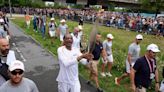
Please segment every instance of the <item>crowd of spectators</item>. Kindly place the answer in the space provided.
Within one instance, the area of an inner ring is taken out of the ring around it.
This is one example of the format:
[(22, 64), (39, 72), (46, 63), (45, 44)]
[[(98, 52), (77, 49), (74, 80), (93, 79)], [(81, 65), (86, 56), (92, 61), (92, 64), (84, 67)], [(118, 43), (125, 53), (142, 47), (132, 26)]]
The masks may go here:
[[(152, 34), (164, 36), (164, 18), (158, 17), (157, 18), (148, 16), (143, 16), (139, 13), (135, 14), (134, 13), (120, 12), (104, 11), (103, 16), (101, 16), (100, 21), (101, 24), (106, 26), (110, 26), (118, 28), (125, 29), (129, 31), (130, 30), (138, 32), (142, 32), (146, 34)], [(70, 9), (66, 8), (56, 9), (48, 8), (40, 9), (42, 8), (37, 8), (13, 7), (12, 9), (12, 13), (21, 14), (25, 14), (27, 10), (31, 12), (28, 13), (32, 15), (34, 14), (41, 15), (39, 14), (44, 14), (48, 16), (49, 17), (57, 17), (61, 19), (67, 19), (77, 21), (81, 20), (84, 22), (92, 23), (95, 22), (97, 11), (93, 9), (87, 9), (89, 8), (81, 9)], [(0, 9), (3, 11), (9, 12), (9, 9), (6, 7)]]

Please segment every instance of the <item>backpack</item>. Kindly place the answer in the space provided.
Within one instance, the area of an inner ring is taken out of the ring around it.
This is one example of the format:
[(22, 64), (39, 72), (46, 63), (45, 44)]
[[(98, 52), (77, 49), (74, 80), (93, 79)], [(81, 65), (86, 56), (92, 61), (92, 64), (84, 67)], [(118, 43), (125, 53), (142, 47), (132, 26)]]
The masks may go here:
[(1, 61), (1, 57), (0, 60), (0, 75), (2, 75), (5, 80), (9, 80), (8, 69), (8, 65), (6, 63), (2, 63)]

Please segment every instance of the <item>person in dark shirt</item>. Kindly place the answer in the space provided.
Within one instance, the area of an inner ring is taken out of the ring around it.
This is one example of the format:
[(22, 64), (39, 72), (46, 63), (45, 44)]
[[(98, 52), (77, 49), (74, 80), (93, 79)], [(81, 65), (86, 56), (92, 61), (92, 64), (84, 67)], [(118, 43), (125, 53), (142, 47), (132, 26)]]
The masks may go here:
[(131, 82), (132, 90), (136, 92), (146, 92), (146, 89), (149, 88), (150, 85), (152, 80), (155, 79), (156, 84), (155, 85), (155, 92), (158, 92), (159, 90), (159, 84), (158, 73), (156, 61), (155, 57), (157, 52), (160, 52), (160, 50), (159, 50), (157, 45), (155, 44), (152, 44), (148, 45), (146, 54), (143, 56), (137, 59), (136, 62), (133, 67), (131, 71)]
[[(103, 90), (99, 87), (98, 76), (98, 71), (97, 67), (99, 62), (100, 57), (102, 54), (103, 59), (106, 60), (106, 54), (102, 44), (100, 41), (101, 39), (101, 34), (97, 33), (99, 34), (96, 34), (96, 43), (94, 48), (92, 52), (92, 53), (94, 57), (92, 60), (93, 61), (90, 61), (88, 65), (90, 72), (90, 80), (94, 80), (96, 84), (97, 90), (99, 92), (103, 92)], [(91, 81), (86, 82), (89, 84), (90, 82)]]

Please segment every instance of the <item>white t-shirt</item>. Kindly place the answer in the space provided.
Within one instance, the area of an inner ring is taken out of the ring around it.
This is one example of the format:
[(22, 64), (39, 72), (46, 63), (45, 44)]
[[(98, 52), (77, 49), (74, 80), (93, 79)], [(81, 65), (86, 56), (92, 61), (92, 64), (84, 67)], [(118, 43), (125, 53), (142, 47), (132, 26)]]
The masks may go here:
[[(78, 72), (78, 64), (77, 57), (81, 55), (81, 53), (79, 49), (77, 48), (72, 48), (72, 50), (65, 49), (67, 48), (64, 46), (60, 46), (62, 47), (59, 47), (57, 51), (58, 55), (59, 64), (60, 68), (59, 73), (57, 77), (56, 81), (66, 83), (73, 85), (74, 85), (75, 81), (79, 81)], [(83, 62), (87, 62), (87, 60), (86, 59), (82, 59)]]
[(131, 62), (135, 62), (139, 57), (140, 51), (140, 45), (135, 43), (134, 43), (130, 44), (130, 45), (128, 49), (128, 53), (131, 54)]
[(67, 31), (68, 27), (65, 23), (64, 25), (60, 24), (59, 27), (60, 37), (60, 41), (63, 41), (63, 38)]
[(79, 48), (80, 50), (80, 41), (81, 39), (79, 35), (77, 37), (72, 33), (71, 33), (73, 40), (72, 47)]
[(103, 43), (103, 47), (106, 51), (107, 55), (111, 55), (112, 53), (112, 41), (108, 41), (106, 39)]
[(68, 28), (69, 27), (65, 24), (63, 25), (61, 24), (59, 25), (60, 35), (65, 35)]

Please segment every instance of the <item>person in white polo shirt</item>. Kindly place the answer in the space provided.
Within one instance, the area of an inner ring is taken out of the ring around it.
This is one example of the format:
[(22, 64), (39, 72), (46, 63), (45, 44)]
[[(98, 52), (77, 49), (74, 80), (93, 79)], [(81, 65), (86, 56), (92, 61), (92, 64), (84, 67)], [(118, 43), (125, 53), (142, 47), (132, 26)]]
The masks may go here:
[(137, 34), (139, 35), (136, 35), (135, 41), (132, 43), (130, 45), (128, 49), (128, 53), (126, 61), (126, 72), (121, 76), (117, 78), (116, 76), (115, 80), (115, 84), (118, 85), (119, 85), (121, 80), (129, 76), (130, 76), (131, 79), (130, 73), (131, 69), (135, 63), (136, 61), (140, 56), (140, 52), (141, 48), (140, 47), (140, 43), (143, 39), (143, 36), (141, 34)]
[(68, 24), (67, 26), (66, 21), (67, 20), (63, 19), (59, 22), (62, 24), (59, 25), (58, 30), (60, 37), (60, 41), (63, 42), (63, 39), (64, 35), (68, 33)]
[(27, 78), (23, 77), (24, 73), (25, 70), (24, 65), (21, 61), (17, 60), (14, 61), (10, 64), (8, 70), (9, 70), (8, 74), (9, 72), (10, 79), (4, 83), (3, 83), (1, 87), (0, 85), (0, 92), (39, 92), (37, 87), (35, 83), (31, 80)]
[[(107, 34), (107, 41), (106, 39), (103, 43), (103, 47), (106, 52), (107, 58), (107, 60), (103, 60), (102, 58), (103, 63), (102, 64), (102, 72), (101, 74), (104, 78), (106, 75), (110, 77), (112, 76), (111, 72), (113, 61), (112, 48), (112, 41), (114, 38), (112, 34)], [(106, 63), (108, 67), (108, 71), (109, 72), (105, 73), (105, 67)]]
[(64, 37), (64, 45), (58, 48), (57, 52), (58, 54), (59, 67), (60, 67), (59, 73), (56, 80), (58, 83), (58, 92), (81, 92), (80, 89), (81, 88), (79, 79), (78, 70), (78, 63), (81, 62), (85, 63), (87, 64), (89, 60), (93, 58), (93, 55), (88, 53), (82, 54), (78, 48), (72, 47), (73, 39), (71, 35), (70, 34), (66, 34)]

